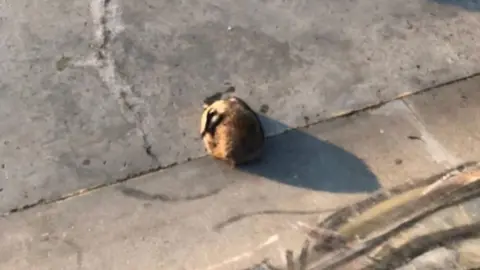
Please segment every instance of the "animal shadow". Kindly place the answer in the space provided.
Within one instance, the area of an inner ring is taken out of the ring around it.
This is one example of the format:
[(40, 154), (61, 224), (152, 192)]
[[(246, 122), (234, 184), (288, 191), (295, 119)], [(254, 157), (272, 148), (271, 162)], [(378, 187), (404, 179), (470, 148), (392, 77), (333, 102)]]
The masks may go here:
[(313, 190), (322, 191), (349, 193), (370, 192), (376, 190), (380, 187), (376, 177), (362, 160), (342, 148), (313, 136), (306, 132), (297, 129), (285, 131), (289, 128), (280, 122), (258, 114), (267, 135), (274, 133), (285, 132), (275, 136), (267, 138), (263, 154), (260, 160), (239, 166), (240, 170), (289, 185)]
[(480, 0), (431, 0), (439, 4), (455, 6), (463, 8), (467, 10), (474, 11), (480, 11)]

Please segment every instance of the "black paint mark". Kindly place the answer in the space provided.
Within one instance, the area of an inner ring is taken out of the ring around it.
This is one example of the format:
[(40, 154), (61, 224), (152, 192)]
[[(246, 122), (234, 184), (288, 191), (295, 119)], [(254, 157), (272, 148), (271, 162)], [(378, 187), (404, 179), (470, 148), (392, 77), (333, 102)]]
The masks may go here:
[(305, 124), (309, 124), (309, 120), (310, 120), (308, 116), (304, 116), (304, 118)]
[(410, 135), (409, 134), (408, 139), (413, 140), (422, 140), (422, 138), (420, 136)]
[(146, 134), (143, 137), (144, 141), (144, 145), (143, 147), (145, 151), (146, 154), (150, 157), (156, 162), (158, 163), (158, 158), (154, 152), (153, 154), (152, 145), (148, 142)]
[(82, 164), (85, 166), (86, 166), (90, 165), (91, 161), (88, 159), (84, 159), (86, 160), (83, 160)]
[(62, 56), (56, 63), (56, 67), (57, 71), (62, 71), (66, 69), (69, 65), (70, 60), (71, 62), (71, 57)]

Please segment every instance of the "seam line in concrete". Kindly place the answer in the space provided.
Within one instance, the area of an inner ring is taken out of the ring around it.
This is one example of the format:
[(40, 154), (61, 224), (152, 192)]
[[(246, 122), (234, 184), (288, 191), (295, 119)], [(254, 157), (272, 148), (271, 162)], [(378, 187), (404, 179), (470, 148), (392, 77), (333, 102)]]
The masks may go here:
[(345, 112), (325, 119), (321, 119), (310, 123), (306, 125), (294, 128), (288, 129), (280, 133), (273, 135), (275, 136), (283, 133), (288, 131), (292, 129), (309, 127), (320, 123), (333, 121), (337, 119), (342, 118), (349, 117), (358, 113), (371, 111), (379, 108), (389, 103), (399, 100), (403, 100), (406, 98), (418, 95), (440, 88), (471, 79), (476, 78), (474, 77), (480, 76), (480, 72), (477, 72), (470, 75), (449, 81), (445, 82), (429, 87), (421, 89), (417, 91), (410, 92), (399, 95), (390, 99), (385, 100), (371, 105), (368, 105), (362, 108), (349, 111), (345, 111)]

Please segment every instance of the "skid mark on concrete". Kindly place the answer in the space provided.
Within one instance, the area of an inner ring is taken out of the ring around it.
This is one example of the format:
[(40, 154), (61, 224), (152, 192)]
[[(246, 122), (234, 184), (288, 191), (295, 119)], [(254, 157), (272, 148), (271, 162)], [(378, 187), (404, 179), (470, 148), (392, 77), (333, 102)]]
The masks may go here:
[(203, 199), (217, 194), (229, 186), (226, 186), (222, 187), (208, 191), (204, 193), (189, 195), (184, 196), (180, 196), (169, 194), (151, 194), (138, 189), (131, 188), (124, 186), (120, 186), (117, 188), (123, 195), (141, 200), (150, 201), (174, 202), (190, 201)]
[(116, 0), (92, 0), (90, 7), (94, 30), (94, 43), (96, 51), (94, 56), (95, 66), (99, 75), (120, 105), (122, 114), (126, 121), (132, 123), (136, 124), (139, 135), (143, 140), (143, 147), (146, 154), (152, 158), (157, 166), (159, 162), (157, 155), (152, 152), (152, 143), (156, 142), (149, 135), (153, 129), (152, 121), (147, 103), (142, 98), (140, 92), (135, 90), (133, 86), (131, 85), (117, 72), (114, 58), (110, 47), (112, 42), (118, 34), (124, 31), (124, 27), (121, 20), (121, 7)]

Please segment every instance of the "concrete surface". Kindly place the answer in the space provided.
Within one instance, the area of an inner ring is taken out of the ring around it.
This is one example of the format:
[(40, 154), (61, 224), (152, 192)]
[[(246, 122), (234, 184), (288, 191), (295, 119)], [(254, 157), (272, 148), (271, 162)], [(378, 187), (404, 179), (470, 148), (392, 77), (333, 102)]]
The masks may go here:
[(426, 92), (406, 99), (413, 110), (414, 110), (420, 115), (419, 120), (428, 126), (428, 131), (434, 134), (440, 144), (445, 146), (452, 155), (447, 159), (454, 159), (458, 156), (468, 160), (478, 160), (479, 156), (478, 145), (480, 145), (480, 135), (478, 131), (480, 128), (480, 112), (476, 106), (480, 98), (480, 94), (478, 80), (473, 80), (466, 80), (458, 83), (450, 89), (445, 88), (438, 91)]
[[(429, 1), (425, 0), (315, 1), (131, 1), (109, 0), (73, 1), (49, 0), (0, 2), (1, 63), (0, 134), (0, 154), (3, 173), (0, 179), (0, 214), (45, 201), (54, 200), (80, 190), (114, 182), (176, 163), (180, 163), (205, 155), (197, 135), (201, 99), (224, 88), (224, 81), (237, 86), (237, 94), (243, 97), (257, 109), (264, 107), (267, 116), (289, 127), (298, 127), (478, 72), (480, 35), (478, 5), (471, 1)], [(279, 133), (282, 129), (269, 130), (270, 136)]]
[[(14, 213), (0, 218), (0, 269), (236, 269), (267, 256), (278, 262), (278, 250), (299, 245), (305, 236), (291, 228), (292, 219), (312, 222), (338, 207), (385, 186), (426, 176), (467, 160), (478, 159), (476, 152), (479, 96), (477, 92), (478, 78), (389, 103), (378, 109), (315, 125), (319, 121), (386, 101), (478, 72), (480, 35), (478, 5), (471, 1), (381, 0), (361, 1), (220, 1), (18, 0), (0, 2), (1, 63), (0, 104), (0, 213)], [(263, 118), (269, 137), (266, 156), (261, 163), (234, 171), (206, 157), (198, 136), (198, 122), (202, 98), (224, 89), (226, 81), (236, 86), (237, 94), (265, 113)], [(91, 192), (84, 191), (168, 167), (173, 164), (179, 165)], [(41, 204), (74, 194), (71, 198), (57, 203)], [(279, 135), (288, 128), (311, 126)], [(257, 246), (255, 254), (244, 253)]]
[[(38, 206), (0, 218), (0, 269), (196, 269), (241, 269), (268, 257), (275, 264), (282, 263), (279, 254), (287, 248), (298, 249), (306, 236), (294, 228), (297, 221), (312, 224), (339, 207), (362, 198), (377, 189), (435, 174), (471, 159), (480, 160), (470, 151), (477, 143), (473, 140), (468, 140), (467, 131), (474, 133), (470, 113), (480, 109), (480, 98), (475, 98), (479, 77), (431, 90), (427, 93), (390, 102), (378, 108), (268, 138), (266, 155), (261, 163), (235, 170), (208, 157), (198, 159), (121, 183), (98, 189), (60, 202)], [(453, 121), (442, 126), (442, 133), (436, 134), (436, 124), (427, 119), (449, 119)], [(452, 97), (459, 93), (468, 96), (469, 103), (457, 104)], [(461, 135), (455, 136), (441, 136), (454, 131)], [(437, 110), (443, 114), (437, 118), (429, 113), (438, 114)]]

